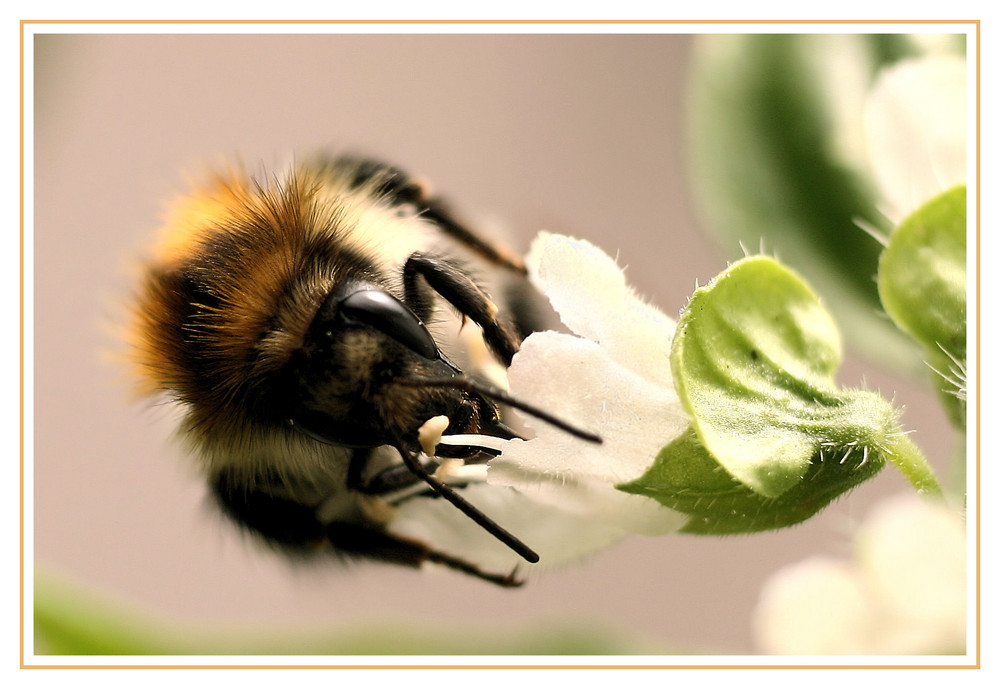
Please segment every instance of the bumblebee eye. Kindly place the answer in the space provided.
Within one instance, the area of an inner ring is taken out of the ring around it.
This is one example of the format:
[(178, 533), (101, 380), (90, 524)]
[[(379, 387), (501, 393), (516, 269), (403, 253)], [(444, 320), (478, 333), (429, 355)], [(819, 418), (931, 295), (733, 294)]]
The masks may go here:
[(347, 321), (367, 325), (391, 337), (416, 353), (430, 360), (440, 359), (440, 353), (432, 337), (420, 319), (403, 303), (385, 291), (374, 289), (364, 289), (351, 293), (338, 304), (338, 315)]

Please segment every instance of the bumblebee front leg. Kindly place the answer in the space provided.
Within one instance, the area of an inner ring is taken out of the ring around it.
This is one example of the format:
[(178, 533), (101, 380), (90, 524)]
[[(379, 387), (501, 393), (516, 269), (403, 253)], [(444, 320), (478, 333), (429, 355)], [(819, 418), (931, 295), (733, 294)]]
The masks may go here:
[(423, 278), (432, 289), (450, 303), (464, 316), (470, 319), (482, 328), (484, 340), (490, 348), (506, 366), (510, 365), (513, 356), (519, 349), (520, 339), (506, 322), (498, 318), (499, 308), (479, 287), (473, 280), (447, 261), (420, 253), (414, 253), (407, 260), (403, 269), (404, 294), (407, 303), (416, 306), (415, 311), (426, 305), (427, 298), (420, 288), (419, 277)]

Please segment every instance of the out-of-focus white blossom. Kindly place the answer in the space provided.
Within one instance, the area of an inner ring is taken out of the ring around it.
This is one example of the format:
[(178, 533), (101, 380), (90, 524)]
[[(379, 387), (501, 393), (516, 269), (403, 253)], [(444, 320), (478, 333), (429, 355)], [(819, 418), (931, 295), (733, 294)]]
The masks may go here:
[(953, 55), (933, 54), (924, 57), (901, 61), (881, 71), (867, 96), (863, 113), (864, 134), (870, 173), (880, 192), (883, 212), (896, 224), (928, 199), (951, 187), (966, 181), (966, 60)]
[(780, 570), (764, 586), (755, 616), (756, 641), (761, 652), (779, 655), (865, 655), (960, 654), (965, 652), (966, 612), (966, 587), (965, 530), (962, 515), (941, 503), (906, 494), (880, 504), (860, 528), (854, 541), (854, 560), (846, 561), (819, 555)]

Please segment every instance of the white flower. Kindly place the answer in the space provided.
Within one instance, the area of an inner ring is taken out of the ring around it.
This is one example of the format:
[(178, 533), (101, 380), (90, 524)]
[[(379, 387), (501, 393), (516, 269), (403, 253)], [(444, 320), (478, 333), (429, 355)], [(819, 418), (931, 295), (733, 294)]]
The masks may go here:
[(676, 323), (638, 297), (627, 284), (622, 271), (611, 258), (588, 242), (543, 233), (537, 238), (527, 259), (532, 279), (548, 297), (563, 323), (578, 336), (546, 331), (528, 336), (508, 373), (512, 393), (602, 437), (603, 444), (588, 443), (530, 418), (525, 422), (537, 435), (530, 440), (506, 442), (501, 456), (491, 462), (488, 477), (490, 484), (513, 486), (525, 494), (565, 510), (637, 533), (658, 534), (675, 530), (687, 519), (647, 498), (625, 494), (613, 486), (640, 477), (652, 464), (657, 452), (682, 433), (690, 423), (673, 388), (669, 354)]
[(892, 221), (897, 223), (930, 198), (951, 187), (966, 181), (966, 60), (953, 55), (934, 54), (923, 57), (902, 61), (881, 71), (866, 98), (863, 113), (863, 126), (870, 173), (881, 195), (882, 210)]
[[(527, 260), (532, 281), (546, 294), (565, 325), (577, 335), (545, 331), (527, 337), (508, 372), (511, 395), (602, 437), (602, 444), (587, 442), (530, 417), (523, 420), (534, 436), (527, 441), (445, 435), (441, 442), (474, 443), (503, 451), (489, 466), (486, 485), (470, 485), (462, 491), (470, 501), (541, 554), (541, 567), (569, 561), (605, 547), (630, 534), (658, 535), (678, 530), (689, 519), (651, 499), (622, 492), (615, 485), (639, 478), (653, 463), (658, 452), (686, 429), (690, 422), (674, 390), (669, 357), (675, 322), (637, 297), (614, 260), (589, 243), (543, 232), (535, 241)], [(416, 499), (402, 505), (392, 529), (423, 539), (443, 551), (459, 554), (484, 567), (500, 568), (518, 565), (517, 557), (444, 501)]]
[(762, 652), (781, 655), (836, 655), (960, 654), (965, 652), (966, 602), (965, 531), (962, 516), (939, 503), (907, 494), (879, 505), (856, 535), (853, 562), (819, 555), (781, 570), (765, 584), (755, 617), (756, 639)]

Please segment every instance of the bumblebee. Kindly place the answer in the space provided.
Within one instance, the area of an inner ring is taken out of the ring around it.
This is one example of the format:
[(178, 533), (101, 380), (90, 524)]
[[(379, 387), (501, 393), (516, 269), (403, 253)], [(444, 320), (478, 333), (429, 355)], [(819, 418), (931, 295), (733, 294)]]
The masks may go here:
[(528, 288), (522, 259), (474, 232), (421, 182), (391, 165), (358, 157), (337, 157), (295, 164), (285, 178), (253, 177), (238, 168), (219, 173), (176, 205), (153, 259), (148, 262), (134, 308), (132, 346), (144, 394), (172, 397), (183, 411), (180, 433), (197, 457), (221, 510), (248, 530), (291, 554), (325, 551), (414, 567), (431, 561), (506, 587), (522, 583), (515, 573), (483, 572), (476, 564), (391, 531), (391, 506), (415, 493), (430, 492), (446, 499), (529, 562), (538, 561), (537, 554), (466, 500), (437, 470), (444, 459), (480, 465), (494, 454), (472, 446), (421, 446), (420, 430), (428, 420), (446, 416), (449, 433), (515, 438), (517, 434), (501, 420), (501, 407), (514, 406), (584, 437), (588, 436), (465, 371), (455, 333), (470, 320), (497, 362), (508, 366), (529, 326), (530, 309), (502, 312), (473, 271), (495, 275), (498, 289), (523, 294)]

